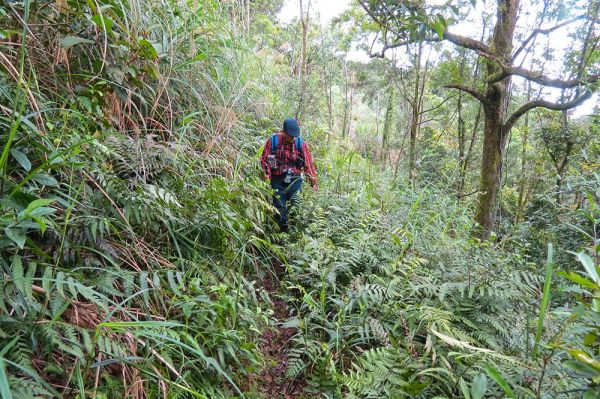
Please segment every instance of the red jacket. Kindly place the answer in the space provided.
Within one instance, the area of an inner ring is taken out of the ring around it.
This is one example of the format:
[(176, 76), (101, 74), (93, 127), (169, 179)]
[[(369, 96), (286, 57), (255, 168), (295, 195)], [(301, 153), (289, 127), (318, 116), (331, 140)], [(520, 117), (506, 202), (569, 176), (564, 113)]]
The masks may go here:
[(267, 180), (275, 176), (281, 176), (288, 169), (292, 169), (292, 173), (298, 175), (303, 171), (309, 179), (312, 186), (317, 188), (317, 178), (316, 169), (309, 150), (308, 146), (304, 140), (302, 142), (302, 152), (304, 159), (304, 166), (300, 168), (295, 167), (295, 162), (300, 152), (296, 148), (296, 142), (295, 138), (290, 144), (284, 144), (284, 133), (278, 133), (278, 143), (276, 151), (276, 156), (278, 168), (273, 170), (269, 167), (267, 158), (271, 151), (271, 136), (267, 141), (263, 150), (260, 162), (262, 167), (265, 172)]

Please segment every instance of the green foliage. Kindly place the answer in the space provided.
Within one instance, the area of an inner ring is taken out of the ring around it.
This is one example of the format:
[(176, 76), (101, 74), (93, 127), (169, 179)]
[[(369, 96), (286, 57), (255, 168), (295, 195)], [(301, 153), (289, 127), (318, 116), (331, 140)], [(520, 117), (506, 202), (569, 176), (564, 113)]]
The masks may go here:
[[(265, 238), (264, 223), (271, 208), (266, 200), (264, 184), (241, 173), (253, 163), (253, 149), (240, 146), (236, 139), (254, 127), (235, 123), (239, 110), (231, 105), (241, 92), (231, 75), (243, 61), (236, 59), (236, 47), (226, 37), (233, 35), (225, 7), (214, 1), (201, 2), (195, 11), (181, 12), (172, 5), (150, 2), (88, 4), (74, 1), (54, 9), (32, 4), (36, 21), (56, 20), (47, 30), (31, 24), (31, 47), (21, 47), (27, 54), (22, 83), (18, 76), (2, 75), (0, 97), (1, 125), (12, 133), (0, 139), (3, 150), (0, 189), (0, 267), (0, 388), (3, 396), (24, 397), (92, 396), (121, 397), (193, 396), (214, 397), (238, 393), (246, 375), (262, 365), (256, 341), (268, 317), (260, 290), (246, 277), (265, 264), (262, 256), (270, 245)], [(45, 47), (56, 50), (59, 58), (50, 73)], [(10, 44), (0, 43), (9, 65), (17, 58)], [(18, 24), (19, 7), (10, 12), (7, 24)]]
[[(488, 244), (471, 240), (468, 236), (469, 215), (458, 204), (432, 191), (414, 193), (405, 185), (395, 186), (384, 179), (373, 187), (354, 188), (351, 195), (338, 194), (336, 188), (317, 198), (305, 198), (302, 211), (306, 216), (288, 249), (289, 297), (296, 308), (288, 323), (299, 327), (291, 352), (289, 377), (308, 379), (308, 392), (323, 393), (333, 397), (458, 396), (467, 380), (473, 382), (467, 391), (470, 397), (482, 397), (487, 392), (497, 390), (481, 374), (487, 372), (503, 391), (514, 397), (510, 384), (518, 382), (518, 374), (533, 366), (524, 356), (530, 329), (524, 313), (535, 311), (527, 299), (535, 295), (543, 284), (543, 277), (532, 273), (532, 266)], [(398, 193), (392, 200), (387, 200), (386, 189)], [(510, 375), (515, 379), (509, 383), (501, 374)]]
[[(201, 1), (183, 6), (172, 2), (103, 0), (99, 2), (70, 1), (51, 3), (29, 1), (0, 6), (0, 130), (0, 216), (0, 396), (5, 397), (187, 397), (210, 398), (258, 397), (250, 382), (271, 366), (260, 337), (277, 322), (295, 332), (284, 349), (287, 362), (285, 376), (290, 386), (298, 382), (307, 396), (336, 398), (439, 397), (567, 397), (570, 391), (592, 397), (598, 392), (598, 185), (596, 147), (581, 138), (566, 167), (561, 205), (550, 190), (538, 190), (519, 225), (512, 222), (518, 206), (509, 186), (505, 191), (501, 240), (481, 242), (470, 237), (473, 202), (451, 193), (458, 171), (452, 144), (441, 134), (451, 128), (450, 107), (440, 93), (425, 95), (438, 121), (420, 129), (417, 185), (408, 184), (402, 165), (404, 111), (389, 80), (391, 63), (381, 60), (362, 66), (347, 62), (339, 52), (349, 52), (351, 39), (376, 27), (353, 8), (349, 13), (363, 25), (346, 32), (347, 15), (325, 34), (311, 24), (308, 77), (298, 76), (299, 25), (282, 26), (273, 19), (282, 1)], [(262, 141), (303, 101), (303, 131), (319, 168), (322, 192), (305, 194), (290, 235), (274, 234), (269, 192), (256, 165)], [(398, 5), (409, 38), (439, 35), (461, 10), (421, 18), (417, 3)], [(563, 279), (544, 279), (541, 255), (548, 241), (556, 242), (554, 268)], [(351, 135), (358, 143), (337, 140), (342, 103), (358, 107), (348, 115)], [(565, 138), (550, 124), (539, 132), (553, 159)], [(462, 74), (451, 58), (431, 75), (439, 81), (447, 74), (458, 80)], [(288, 320), (274, 320), (273, 299), (282, 300), (289, 311)], [(541, 157), (531, 164), (542, 171), (552, 159)], [(277, 276), (270, 267), (283, 261), (287, 274)], [(569, 312), (557, 306), (576, 301), (581, 305)], [(463, 115), (474, 116), (477, 108), (467, 104)], [(388, 168), (397, 150), (394, 177)], [(587, 137), (580, 125), (576, 137)]]

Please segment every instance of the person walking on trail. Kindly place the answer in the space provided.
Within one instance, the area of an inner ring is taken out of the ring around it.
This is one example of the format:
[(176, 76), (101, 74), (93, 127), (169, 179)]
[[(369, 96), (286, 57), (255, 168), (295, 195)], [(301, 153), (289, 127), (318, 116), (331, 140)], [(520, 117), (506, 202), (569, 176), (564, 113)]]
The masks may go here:
[(271, 136), (266, 143), (261, 158), (261, 165), (274, 190), (273, 203), (277, 210), (276, 219), (282, 232), (286, 232), (288, 228), (288, 211), (297, 201), (297, 194), (300, 190), (303, 180), (303, 174), (307, 176), (314, 191), (318, 190), (316, 171), (312, 158), (307, 145), (300, 136), (300, 128), (298, 122), (292, 118), (288, 118), (284, 122), (282, 131)]

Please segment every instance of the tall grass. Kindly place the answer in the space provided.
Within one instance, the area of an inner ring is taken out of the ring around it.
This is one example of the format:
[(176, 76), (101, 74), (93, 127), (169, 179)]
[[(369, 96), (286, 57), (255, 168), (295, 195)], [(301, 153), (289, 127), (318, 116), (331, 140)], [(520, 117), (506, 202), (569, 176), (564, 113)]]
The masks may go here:
[[(6, 29), (20, 27), (20, 47), (8, 40), (0, 42), (4, 70), (19, 64), (18, 73), (0, 81), (2, 92), (16, 95), (0, 97), (3, 113), (0, 122), (10, 127), (9, 134), (1, 138), (2, 191), (1, 226), (6, 235), (0, 238), (1, 259), (0, 346), (12, 349), (1, 354), (0, 386), (3, 396), (66, 396), (151, 397), (187, 394), (196, 397), (244, 396), (239, 387), (249, 370), (261, 364), (255, 341), (261, 326), (268, 321), (261, 296), (244, 276), (266, 266), (264, 253), (270, 248), (264, 232), (265, 217), (270, 211), (263, 182), (238, 173), (253, 162), (255, 140), (239, 140), (242, 134), (257, 134), (252, 125), (238, 121), (249, 109), (239, 100), (247, 96), (242, 50), (237, 47), (227, 11), (234, 3), (204, 0), (188, 11), (168, 2), (124, 2), (117, 0), (98, 3), (75, 2), (46, 5), (28, 2), (3, 8), (8, 16)], [(31, 10), (32, 24), (21, 26)]]

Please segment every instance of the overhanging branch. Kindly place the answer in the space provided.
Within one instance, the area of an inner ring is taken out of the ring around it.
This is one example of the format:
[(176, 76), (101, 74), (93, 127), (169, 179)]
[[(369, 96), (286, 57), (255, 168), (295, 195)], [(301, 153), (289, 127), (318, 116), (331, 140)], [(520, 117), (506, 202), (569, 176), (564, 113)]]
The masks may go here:
[(568, 102), (562, 103), (556, 103), (544, 100), (536, 100), (525, 104), (519, 108), (512, 114), (503, 127), (503, 132), (507, 134), (521, 116), (525, 114), (529, 111), (535, 108), (544, 108), (552, 110), (568, 110), (577, 107), (592, 96), (592, 91), (586, 91), (585, 93)]
[(453, 88), (467, 93), (471, 95), (475, 98), (482, 103), (485, 103), (485, 99), (484, 95), (475, 89), (474, 89), (470, 87), (458, 84), (452, 84), (443, 86), (445, 88)]
[(572, 88), (599, 81), (600, 75), (592, 75), (576, 79), (571, 79), (567, 80), (550, 78), (542, 73), (531, 71), (521, 67), (509, 67), (501, 64), (502, 71), (492, 76), (488, 80), (489, 83), (499, 82), (507, 77), (512, 75), (521, 77), (544, 86), (566, 89)]

